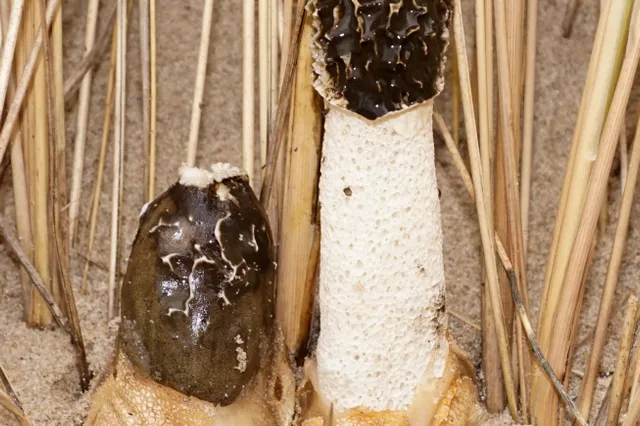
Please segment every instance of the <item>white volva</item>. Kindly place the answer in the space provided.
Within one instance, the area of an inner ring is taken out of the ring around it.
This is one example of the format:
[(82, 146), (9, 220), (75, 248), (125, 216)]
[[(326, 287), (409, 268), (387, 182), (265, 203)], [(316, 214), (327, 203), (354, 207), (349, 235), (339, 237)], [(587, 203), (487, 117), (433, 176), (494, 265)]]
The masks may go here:
[(317, 351), (319, 391), (339, 410), (361, 406), (371, 410), (406, 410), (410, 405), (417, 387), (442, 376), (448, 355), (444, 309), (445, 290), (440, 209), (435, 169), (432, 124), (432, 100), (410, 109), (371, 121), (339, 108), (331, 107), (326, 117), (319, 190), (322, 224), (320, 286), (321, 331)]

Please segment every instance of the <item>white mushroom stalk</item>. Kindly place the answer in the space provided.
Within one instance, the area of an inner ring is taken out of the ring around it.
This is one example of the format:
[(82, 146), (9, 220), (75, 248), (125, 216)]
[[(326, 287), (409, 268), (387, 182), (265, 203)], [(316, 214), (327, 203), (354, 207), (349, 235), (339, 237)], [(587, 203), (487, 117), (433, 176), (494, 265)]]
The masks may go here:
[[(461, 377), (466, 375), (449, 352), (445, 311), (445, 282), (439, 197), (436, 178), (432, 124), (432, 98), (440, 92), (452, 5), (448, 0), (361, 1), (349, 0), (314, 0), (311, 7), (316, 32), (313, 41), (315, 86), (327, 102), (319, 191), (321, 210), (321, 248), (319, 293), (320, 333), (316, 354), (317, 370), (314, 385), (326, 406), (331, 405), (339, 417), (347, 418), (357, 410), (388, 416), (393, 413), (403, 419), (388, 424), (438, 424), (435, 420), (452, 382), (452, 370)], [(469, 405), (476, 395), (471, 380), (466, 376), (464, 403)], [(458, 417), (459, 424), (465, 424), (465, 414)]]
[(407, 410), (420, 383), (443, 376), (448, 350), (444, 309), (445, 289), (440, 210), (435, 170), (433, 136), (431, 122), (432, 102), (428, 101), (412, 109), (373, 121), (337, 108), (331, 108), (326, 118), (319, 191), (322, 225), (320, 284), (321, 333), (316, 354), (317, 358), (320, 390), (339, 410), (361, 406), (376, 410)]

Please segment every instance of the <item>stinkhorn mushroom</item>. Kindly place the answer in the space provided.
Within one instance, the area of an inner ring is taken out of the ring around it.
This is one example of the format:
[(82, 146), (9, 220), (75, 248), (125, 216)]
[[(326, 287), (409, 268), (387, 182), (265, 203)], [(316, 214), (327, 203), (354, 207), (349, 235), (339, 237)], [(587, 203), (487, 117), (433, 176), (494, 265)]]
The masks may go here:
[(285, 354), (283, 340), (274, 324), (274, 284), (275, 258), (273, 241), (266, 215), (250, 187), (246, 173), (226, 164), (215, 164), (210, 171), (185, 166), (181, 169), (179, 181), (143, 209), (121, 293), (121, 320), (114, 363), (94, 397), (87, 424), (98, 425), (255, 425), (278, 426), (288, 424), (293, 417), (295, 382)]
[[(319, 197), (321, 217), (321, 249), (319, 285), (320, 331), (314, 365), (308, 369), (316, 394), (316, 414), (327, 414), (330, 406), (337, 424), (366, 425), (370, 424), (407, 425), (467, 424), (470, 407), (475, 405), (476, 391), (470, 373), (449, 347), (445, 309), (445, 285), (440, 208), (435, 169), (432, 124), (433, 99), (443, 88), (444, 54), (448, 43), (452, 9), (451, 0), (313, 0), (309, 7), (315, 31), (313, 41), (315, 87), (327, 103), (323, 140)], [(309, 425), (321, 420), (311, 418)]]

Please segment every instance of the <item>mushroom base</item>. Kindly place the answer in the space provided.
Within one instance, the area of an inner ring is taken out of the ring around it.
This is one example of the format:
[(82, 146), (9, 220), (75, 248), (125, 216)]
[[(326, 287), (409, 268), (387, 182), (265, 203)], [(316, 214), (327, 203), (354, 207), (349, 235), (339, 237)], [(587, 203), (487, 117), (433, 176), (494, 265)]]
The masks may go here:
[(452, 341), (446, 364), (445, 373), (437, 380), (429, 379), (417, 389), (411, 406), (405, 411), (374, 411), (359, 407), (341, 412), (334, 412), (326, 399), (317, 390), (317, 372), (315, 360), (308, 360), (305, 364), (305, 378), (299, 390), (299, 397), (305, 409), (301, 426), (322, 426), (328, 424), (339, 426), (462, 426), (474, 425), (481, 408), (478, 402), (478, 391), (472, 378), (474, 372), (465, 355)]
[(272, 368), (262, 368), (233, 403), (224, 407), (217, 406), (209, 402), (185, 395), (169, 387), (159, 384), (143, 373), (139, 372), (123, 352), (118, 351), (114, 364), (93, 397), (91, 408), (85, 424), (89, 426), (135, 425), (140, 426), (170, 425), (181, 426), (253, 426), (257, 425), (272, 426), (285, 426), (291, 424), (294, 412), (295, 379), (283, 351), (274, 351), (282, 355), (275, 356), (262, 366), (271, 364)]

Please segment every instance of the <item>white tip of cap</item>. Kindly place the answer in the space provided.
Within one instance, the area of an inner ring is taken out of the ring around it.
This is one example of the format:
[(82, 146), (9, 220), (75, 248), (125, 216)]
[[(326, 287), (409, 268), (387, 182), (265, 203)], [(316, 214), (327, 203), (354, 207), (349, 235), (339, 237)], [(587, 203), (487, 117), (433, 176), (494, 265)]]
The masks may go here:
[(226, 179), (236, 177), (248, 177), (247, 172), (243, 169), (233, 166), (228, 163), (215, 163), (211, 165), (211, 173), (213, 180), (217, 182), (221, 182)]
[(146, 212), (148, 208), (152, 201), (150, 201), (146, 203), (142, 206), (139, 216), (140, 217), (142, 217)]
[(205, 188), (214, 182), (222, 182), (223, 180), (235, 177), (247, 176), (247, 173), (243, 170), (228, 163), (216, 163), (211, 166), (211, 170), (203, 169), (186, 165), (181, 166), (179, 173), (179, 183), (185, 186), (194, 186), (200, 188)]

